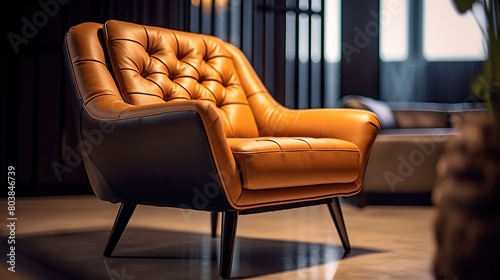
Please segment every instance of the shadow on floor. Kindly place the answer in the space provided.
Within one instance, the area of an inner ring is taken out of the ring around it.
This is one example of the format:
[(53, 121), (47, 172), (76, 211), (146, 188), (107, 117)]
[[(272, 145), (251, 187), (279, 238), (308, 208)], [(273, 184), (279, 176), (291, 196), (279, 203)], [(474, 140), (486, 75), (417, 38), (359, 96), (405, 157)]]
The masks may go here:
[[(218, 266), (219, 238), (213, 239), (207, 234), (136, 228), (127, 228), (124, 233), (111, 258), (103, 258), (102, 253), (109, 234), (108, 230), (52, 234), (16, 238), (16, 269), (37, 279), (105, 279), (109, 280), (172, 279), (218, 279)], [(354, 248), (350, 254), (344, 256), (344, 251), (340, 245), (304, 242), (297, 242), (237, 237), (233, 266), (232, 278), (247, 278), (311, 267), (338, 261), (344, 258), (384, 252), (384, 251), (365, 248)], [(2, 238), (2, 247), (6, 248), (5, 238)]]

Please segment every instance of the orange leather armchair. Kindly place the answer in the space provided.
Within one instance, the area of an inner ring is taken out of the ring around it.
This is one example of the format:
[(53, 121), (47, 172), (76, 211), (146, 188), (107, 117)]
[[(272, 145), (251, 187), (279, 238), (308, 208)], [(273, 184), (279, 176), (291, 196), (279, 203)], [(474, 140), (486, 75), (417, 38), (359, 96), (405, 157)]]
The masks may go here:
[(86, 170), (94, 192), (100, 199), (121, 205), (103, 255), (110, 256), (137, 204), (211, 211), (214, 237), (218, 211), (222, 213), (221, 249), (218, 274), (223, 278), (230, 277), (233, 251), (238, 215), (320, 204), (326, 204), (331, 213), (345, 250), (349, 251), (350, 247), (342, 216), (338, 197), (359, 193), (371, 147), (379, 131), (379, 120), (371, 112), (353, 109), (328, 109), (294, 110), (284, 108), (272, 98), (241, 51), (232, 45), (214, 37), (112, 20), (104, 24), (84, 23), (70, 29), (65, 38), (64, 48), (66, 65), (73, 90), (72, 95), (76, 105), (76, 123)]

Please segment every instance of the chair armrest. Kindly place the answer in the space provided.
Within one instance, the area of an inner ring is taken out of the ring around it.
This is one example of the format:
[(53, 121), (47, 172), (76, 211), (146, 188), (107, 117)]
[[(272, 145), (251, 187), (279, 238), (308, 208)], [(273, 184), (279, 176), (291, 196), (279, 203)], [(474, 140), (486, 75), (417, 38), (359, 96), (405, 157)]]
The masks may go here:
[(361, 149), (368, 143), (368, 148), (370, 147), (380, 128), (380, 122), (376, 115), (368, 111), (351, 109), (325, 109), (293, 110), (285, 108), (280, 104), (269, 94), (261, 80), (257, 76), (253, 68), (243, 54), (234, 46), (227, 44), (227, 49), (232, 55), (236, 70), (240, 77), (246, 77), (241, 82), (247, 93), (247, 97), (255, 118), (261, 136), (287, 136), (292, 137), (296, 136), (336, 138), (352, 141)]
[(360, 165), (362, 167), (356, 183), (361, 186), (365, 168), (368, 160), (372, 145), (380, 129), (380, 121), (374, 113), (365, 110), (340, 108), (336, 109), (318, 109), (294, 110), (284, 108), (274, 111), (275, 116), (269, 119), (267, 123), (268, 128), (261, 130), (273, 136), (297, 136), (321, 138), (334, 138), (346, 140), (356, 144), (360, 151)]
[(334, 109), (312, 109), (296, 110), (286, 109), (282, 110), (282, 117), (278, 118), (278, 122), (273, 125), (274, 136), (304, 136), (322, 138), (337, 138), (347, 140), (357, 144), (360, 140), (356, 139), (361, 136), (363, 139), (375, 137), (378, 133), (380, 128), (380, 123), (377, 117), (374, 113), (365, 110), (357, 109), (351, 109), (338, 108)]
[[(86, 110), (82, 110), (81, 126), (79, 129), (82, 137), (81, 146), (86, 168), (91, 171), (89, 177), (95, 192), (101, 199), (113, 202), (124, 202), (205, 210), (226, 208), (231, 209), (227, 197), (237, 197), (240, 189), (237, 169), (226, 139), (222, 124), (215, 107), (210, 103), (198, 101), (184, 101), (143, 106), (130, 106), (120, 112), (118, 118), (108, 119), (97, 119)], [(190, 191), (179, 191), (187, 187)], [(121, 188), (111, 188), (117, 184)], [(134, 201), (140, 196), (142, 201)]]

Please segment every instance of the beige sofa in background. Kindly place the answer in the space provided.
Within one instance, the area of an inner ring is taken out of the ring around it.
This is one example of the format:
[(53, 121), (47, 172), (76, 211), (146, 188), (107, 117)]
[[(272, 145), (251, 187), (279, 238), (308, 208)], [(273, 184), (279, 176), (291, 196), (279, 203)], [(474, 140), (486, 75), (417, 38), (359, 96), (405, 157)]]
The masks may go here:
[(342, 107), (366, 109), (375, 112), (381, 121), (382, 128), (374, 144), (365, 175), (363, 187), (361, 192), (354, 201), (359, 206), (364, 206), (368, 204), (385, 204), (430, 203), (430, 197), (435, 181), (437, 164), (444, 149), (446, 141), (460, 133), (459, 129), (462, 123), (473, 114), (485, 114), (485, 104), (473, 103), (457, 103), (451, 104), (416, 102), (391, 103), (360, 96), (347, 96), (342, 99)]

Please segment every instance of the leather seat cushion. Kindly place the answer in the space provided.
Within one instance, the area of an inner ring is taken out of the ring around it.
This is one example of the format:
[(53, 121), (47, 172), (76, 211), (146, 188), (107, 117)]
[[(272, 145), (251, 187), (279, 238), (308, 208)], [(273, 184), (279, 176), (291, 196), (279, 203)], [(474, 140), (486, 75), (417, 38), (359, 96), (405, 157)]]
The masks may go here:
[(264, 137), (256, 138), (228, 138), (228, 143), (239, 167), (243, 187), (250, 190), (257, 190), (337, 183), (346, 183), (355, 181), (359, 173), (359, 159), (360, 153), (358, 147), (354, 144), (344, 140), (328, 138), (312, 138)]

